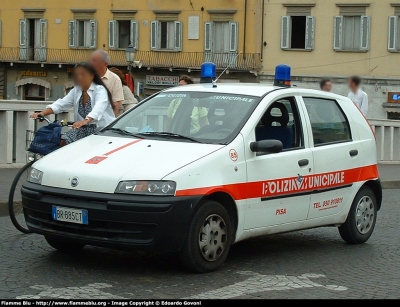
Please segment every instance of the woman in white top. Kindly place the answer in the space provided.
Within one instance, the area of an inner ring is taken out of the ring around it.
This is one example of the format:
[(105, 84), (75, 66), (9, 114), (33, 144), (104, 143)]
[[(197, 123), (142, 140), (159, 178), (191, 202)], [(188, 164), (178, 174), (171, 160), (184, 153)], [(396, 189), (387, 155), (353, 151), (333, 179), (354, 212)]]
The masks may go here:
[(67, 111), (72, 108), (74, 109), (74, 120), (73, 129), (63, 134), (61, 138), (61, 146), (71, 143), (94, 133), (99, 128), (105, 127), (115, 119), (112, 107), (112, 99), (111, 94), (105, 86), (103, 82), (92, 66), (86, 63), (76, 64), (74, 71), (74, 77), (77, 85), (64, 97), (47, 106), (45, 110), (31, 115), (31, 117), (36, 119), (39, 115), (46, 116), (52, 114), (56, 114)]
[(115, 67), (111, 67), (109, 70), (117, 75), (121, 79), (123, 91), (124, 99), (120, 105), (120, 108), (118, 114), (117, 112), (117, 116), (119, 116), (125, 112), (130, 109), (138, 103), (137, 99), (135, 97), (128, 86), (127, 85), (124, 74), (123, 75), (122, 71)]

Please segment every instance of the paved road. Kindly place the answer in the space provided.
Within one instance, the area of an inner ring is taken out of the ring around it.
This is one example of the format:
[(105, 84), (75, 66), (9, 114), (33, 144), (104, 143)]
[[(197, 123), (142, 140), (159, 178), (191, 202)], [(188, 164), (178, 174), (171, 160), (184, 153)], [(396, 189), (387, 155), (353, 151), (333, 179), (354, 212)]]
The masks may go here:
[(336, 228), (324, 228), (259, 238), (239, 243), (233, 246), (225, 266), (220, 271), (203, 275), (189, 273), (181, 269), (175, 257), (171, 255), (128, 253), (99, 248), (89, 247), (74, 255), (59, 254), (46, 244), (40, 235), (23, 235), (14, 230), (7, 217), (0, 217), (0, 298), (182, 298), (186, 297), (199, 298), (376, 298), (400, 298), (400, 242), (399, 237), (400, 211), (399, 199), (400, 190), (385, 190), (383, 207), (378, 216), (377, 228), (368, 243), (356, 246), (345, 244), (340, 238)]

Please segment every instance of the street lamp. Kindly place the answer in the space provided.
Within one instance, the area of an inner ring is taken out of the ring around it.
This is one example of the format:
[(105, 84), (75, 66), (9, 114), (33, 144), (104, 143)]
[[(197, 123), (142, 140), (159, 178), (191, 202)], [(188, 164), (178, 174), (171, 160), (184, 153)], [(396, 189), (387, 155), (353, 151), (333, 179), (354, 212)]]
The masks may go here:
[(142, 61), (135, 61), (136, 53), (136, 52), (135, 48), (131, 45), (129, 45), (125, 52), (126, 58), (127, 63), (128, 61), (128, 69), (130, 72), (131, 67), (136, 67), (141, 68), (143, 64)]
[(129, 45), (126, 50), (125, 52), (126, 56), (126, 61), (130, 64), (132, 64), (134, 62), (136, 54), (136, 50), (134, 49), (132, 45)]

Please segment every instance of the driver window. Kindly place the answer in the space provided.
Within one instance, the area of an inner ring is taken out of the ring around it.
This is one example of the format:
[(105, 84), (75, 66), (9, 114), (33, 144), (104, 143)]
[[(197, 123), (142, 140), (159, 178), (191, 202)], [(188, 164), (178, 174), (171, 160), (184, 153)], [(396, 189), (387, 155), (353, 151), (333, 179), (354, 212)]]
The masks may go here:
[(275, 101), (267, 108), (255, 130), (256, 140), (257, 141), (273, 139), (281, 141), (283, 145), (283, 150), (290, 150), (303, 147), (303, 136), (301, 128), (300, 118), (295, 99), (293, 96)]

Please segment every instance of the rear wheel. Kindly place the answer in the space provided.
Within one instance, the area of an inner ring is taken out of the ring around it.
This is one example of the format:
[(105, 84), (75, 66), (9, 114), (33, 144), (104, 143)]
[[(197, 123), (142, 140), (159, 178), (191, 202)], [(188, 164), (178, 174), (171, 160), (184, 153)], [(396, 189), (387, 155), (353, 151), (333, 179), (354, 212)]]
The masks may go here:
[(65, 253), (71, 252), (75, 252), (80, 250), (84, 248), (85, 244), (72, 242), (65, 240), (55, 238), (47, 236), (45, 236), (45, 238), (48, 244), (52, 247), (56, 249), (61, 252), (67, 252)]
[(32, 165), (34, 161), (28, 163), (23, 167), (21, 169), (17, 174), (13, 181), (10, 189), (8, 203), (9, 215), (11, 220), (13, 224), (17, 229), (23, 233), (31, 233), (27, 226), (25, 219), (22, 203), (22, 199), (21, 190), (23, 184), (26, 183), (29, 177)]
[(202, 273), (216, 270), (222, 265), (227, 257), (229, 250), (233, 240), (233, 230), (229, 215), (224, 207), (220, 203), (213, 201), (206, 201), (198, 210), (193, 217), (188, 236), (180, 253), (182, 263), (189, 270)]
[(344, 224), (339, 227), (339, 232), (343, 240), (349, 243), (354, 244), (358, 244), (366, 242), (372, 234), (375, 226), (377, 214), (377, 202), (374, 194), (372, 190), (368, 187), (362, 187), (356, 195), (353, 201), (350, 211), (346, 220)]

